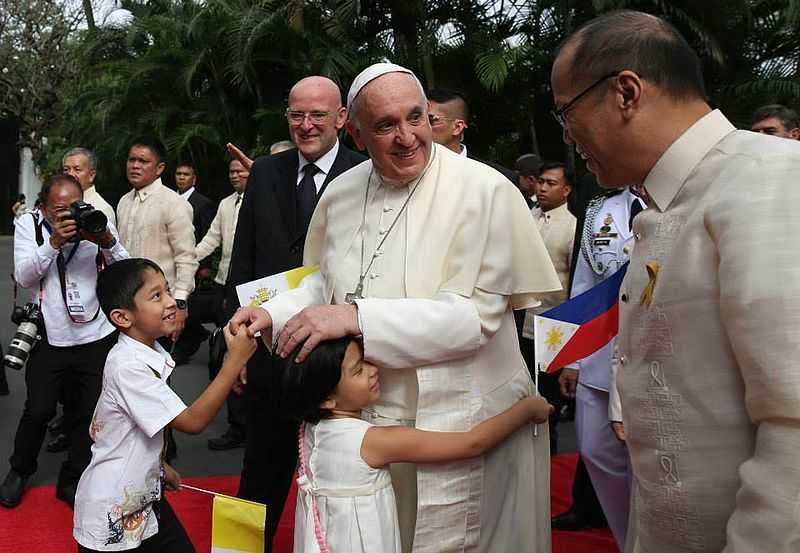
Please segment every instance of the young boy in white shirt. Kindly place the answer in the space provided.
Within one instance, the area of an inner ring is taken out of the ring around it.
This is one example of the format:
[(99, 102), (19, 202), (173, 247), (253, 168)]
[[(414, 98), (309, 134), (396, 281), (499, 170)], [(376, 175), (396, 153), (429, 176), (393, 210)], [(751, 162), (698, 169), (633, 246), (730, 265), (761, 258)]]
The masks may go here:
[(225, 328), (228, 355), (218, 375), (194, 403), (187, 407), (166, 383), (175, 363), (157, 341), (160, 337), (170, 335), (175, 329), (176, 304), (163, 273), (157, 264), (147, 259), (133, 258), (114, 263), (99, 274), (96, 293), (106, 317), (121, 331), (117, 343), (110, 351), (105, 364), (102, 391), (94, 412), (90, 433), (94, 442), (91, 461), (81, 478), (76, 493), (73, 536), (78, 543), (78, 552), (134, 550), (149, 553), (186, 553), (195, 551), (186, 533), (162, 493), (164, 485), (174, 490), (180, 487), (180, 476), (163, 461), (164, 429), (168, 427), (195, 435), (205, 429), (220, 409), (244, 365), (256, 349), (255, 340), (242, 331), (234, 336)]

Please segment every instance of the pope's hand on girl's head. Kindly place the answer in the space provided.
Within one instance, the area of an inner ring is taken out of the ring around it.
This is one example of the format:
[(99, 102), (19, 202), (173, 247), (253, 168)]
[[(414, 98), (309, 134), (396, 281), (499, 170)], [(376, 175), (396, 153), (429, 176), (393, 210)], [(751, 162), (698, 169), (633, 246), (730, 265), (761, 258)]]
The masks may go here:
[(356, 305), (348, 304), (342, 305), (319, 305), (307, 307), (287, 321), (278, 339), (276, 350), (281, 357), (285, 358), (302, 343), (303, 345), (297, 356), (297, 362), (302, 362), (321, 341), (360, 334)]

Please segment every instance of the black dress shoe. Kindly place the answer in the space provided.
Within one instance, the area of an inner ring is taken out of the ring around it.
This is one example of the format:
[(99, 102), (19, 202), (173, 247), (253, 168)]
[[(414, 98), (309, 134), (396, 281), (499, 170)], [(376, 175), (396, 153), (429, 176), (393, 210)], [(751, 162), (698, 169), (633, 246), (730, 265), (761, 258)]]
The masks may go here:
[(28, 478), (11, 469), (2, 484), (0, 484), (0, 505), (9, 508), (15, 508), (20, 502), (23, 494), (24, 488)]
[(70, 508), (74, 509), (75, 498), (76, 492), (76, 484), (70, 484), (65, 486), (59, 485), (56, 489), (56, 497), (61, 500), (68, 504)]
[(556, 530), (569, 531), (578, 531), (588, 526), (587, 522), (574, 511), (568, 511), (557, 516), (551, 518), (551, 528)]
[(593, 520), (592, 518), (580, 515), (575, 510), (570, 510), (551, 518), (551, 528), (556, 530), (567, 531), (577, 531), (586, 528), (606, 528), (608, 523), (604, 520)]
[(243, 437), (237, 433), (228, 431), (218, 438), (208, 439), (208, 448), (211, 450), (215, 450), (219, 451), (223, 450), (227, 450), (244, 447), (245, 441)]
[(68, 436), (64, 433), (60, 433), (52, 440), (47, 443), (45, 447), (46, 451), (53, 453), (61, 452), (67, 450), (70, 446), (70, 440)]

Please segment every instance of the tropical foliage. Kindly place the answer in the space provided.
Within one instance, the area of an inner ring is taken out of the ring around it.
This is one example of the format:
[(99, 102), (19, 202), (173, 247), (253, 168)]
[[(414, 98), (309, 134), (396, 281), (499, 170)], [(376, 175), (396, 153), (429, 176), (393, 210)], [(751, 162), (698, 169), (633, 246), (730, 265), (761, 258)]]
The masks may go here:
[[(550, 108), (549, 73), (554, 51), (567, 34), (594, 15), (617, 8), (633, 8), (665, 16), (683, 32), (702, 57), (711, 100), (742, 125), (755, 106), (772, 101), (797, 105), (800, 95), (800, 0), (409, 0), (123, 0), (118, 4), (131, 15), (121, 23), (91, 25), (79, 31), (71, 28), (60, 76), (46, 75), (59, 86), (51, 87), (39, 113), (22, 112), (9, 95), (0, 100), (3, 112), (21, 119), (23, 140), (32, 145), (44, 170), (57, 170), (62, 149), (75, 143), (95, 148), (99, 154), (102, 179), (114, 200), (126, 189), (122, 172), (127, 145), (134, 135), (156, 133), (169, 147), (171, 162), (188, 158), (198, 163), (202, 180), (218, 197), (227, 191), (223, 145), (231, 140), (253, 154), (263, 151), (273, 141), (287, 138), (283, 114), (289, 87), (301, 77), (313, 73), (328, 75), (345, 91), (355, 73), (375, 60), (390, 59), (414, 69), (426, 85), (454, 87), (467, 93), (472, 114), (466, 142), (484, 157), (510, 164), (520, 153), (539, 151), (549, 158), (568, 159), (571, 152), (562, 145), (558, 127), (547, 114)], [(32, 66), (8, 61), (8, 27), (0, 27), (0, 64), (26, 75)], [(40, 3), (60, 5), (56, 0), (35, 0)], [(4, 69), (0, 81), (5, 86), (8, 79)]]

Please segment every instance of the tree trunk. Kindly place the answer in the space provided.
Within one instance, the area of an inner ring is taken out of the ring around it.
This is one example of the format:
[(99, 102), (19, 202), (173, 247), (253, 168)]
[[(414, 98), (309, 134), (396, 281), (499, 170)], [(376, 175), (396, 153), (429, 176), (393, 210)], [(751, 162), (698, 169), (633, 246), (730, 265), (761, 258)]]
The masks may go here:
[(92, 31), (96, 29), (96, 25), (94, 16), (92, 3), (91, 0), (83, 0), (82, 2), (88, 28)]

